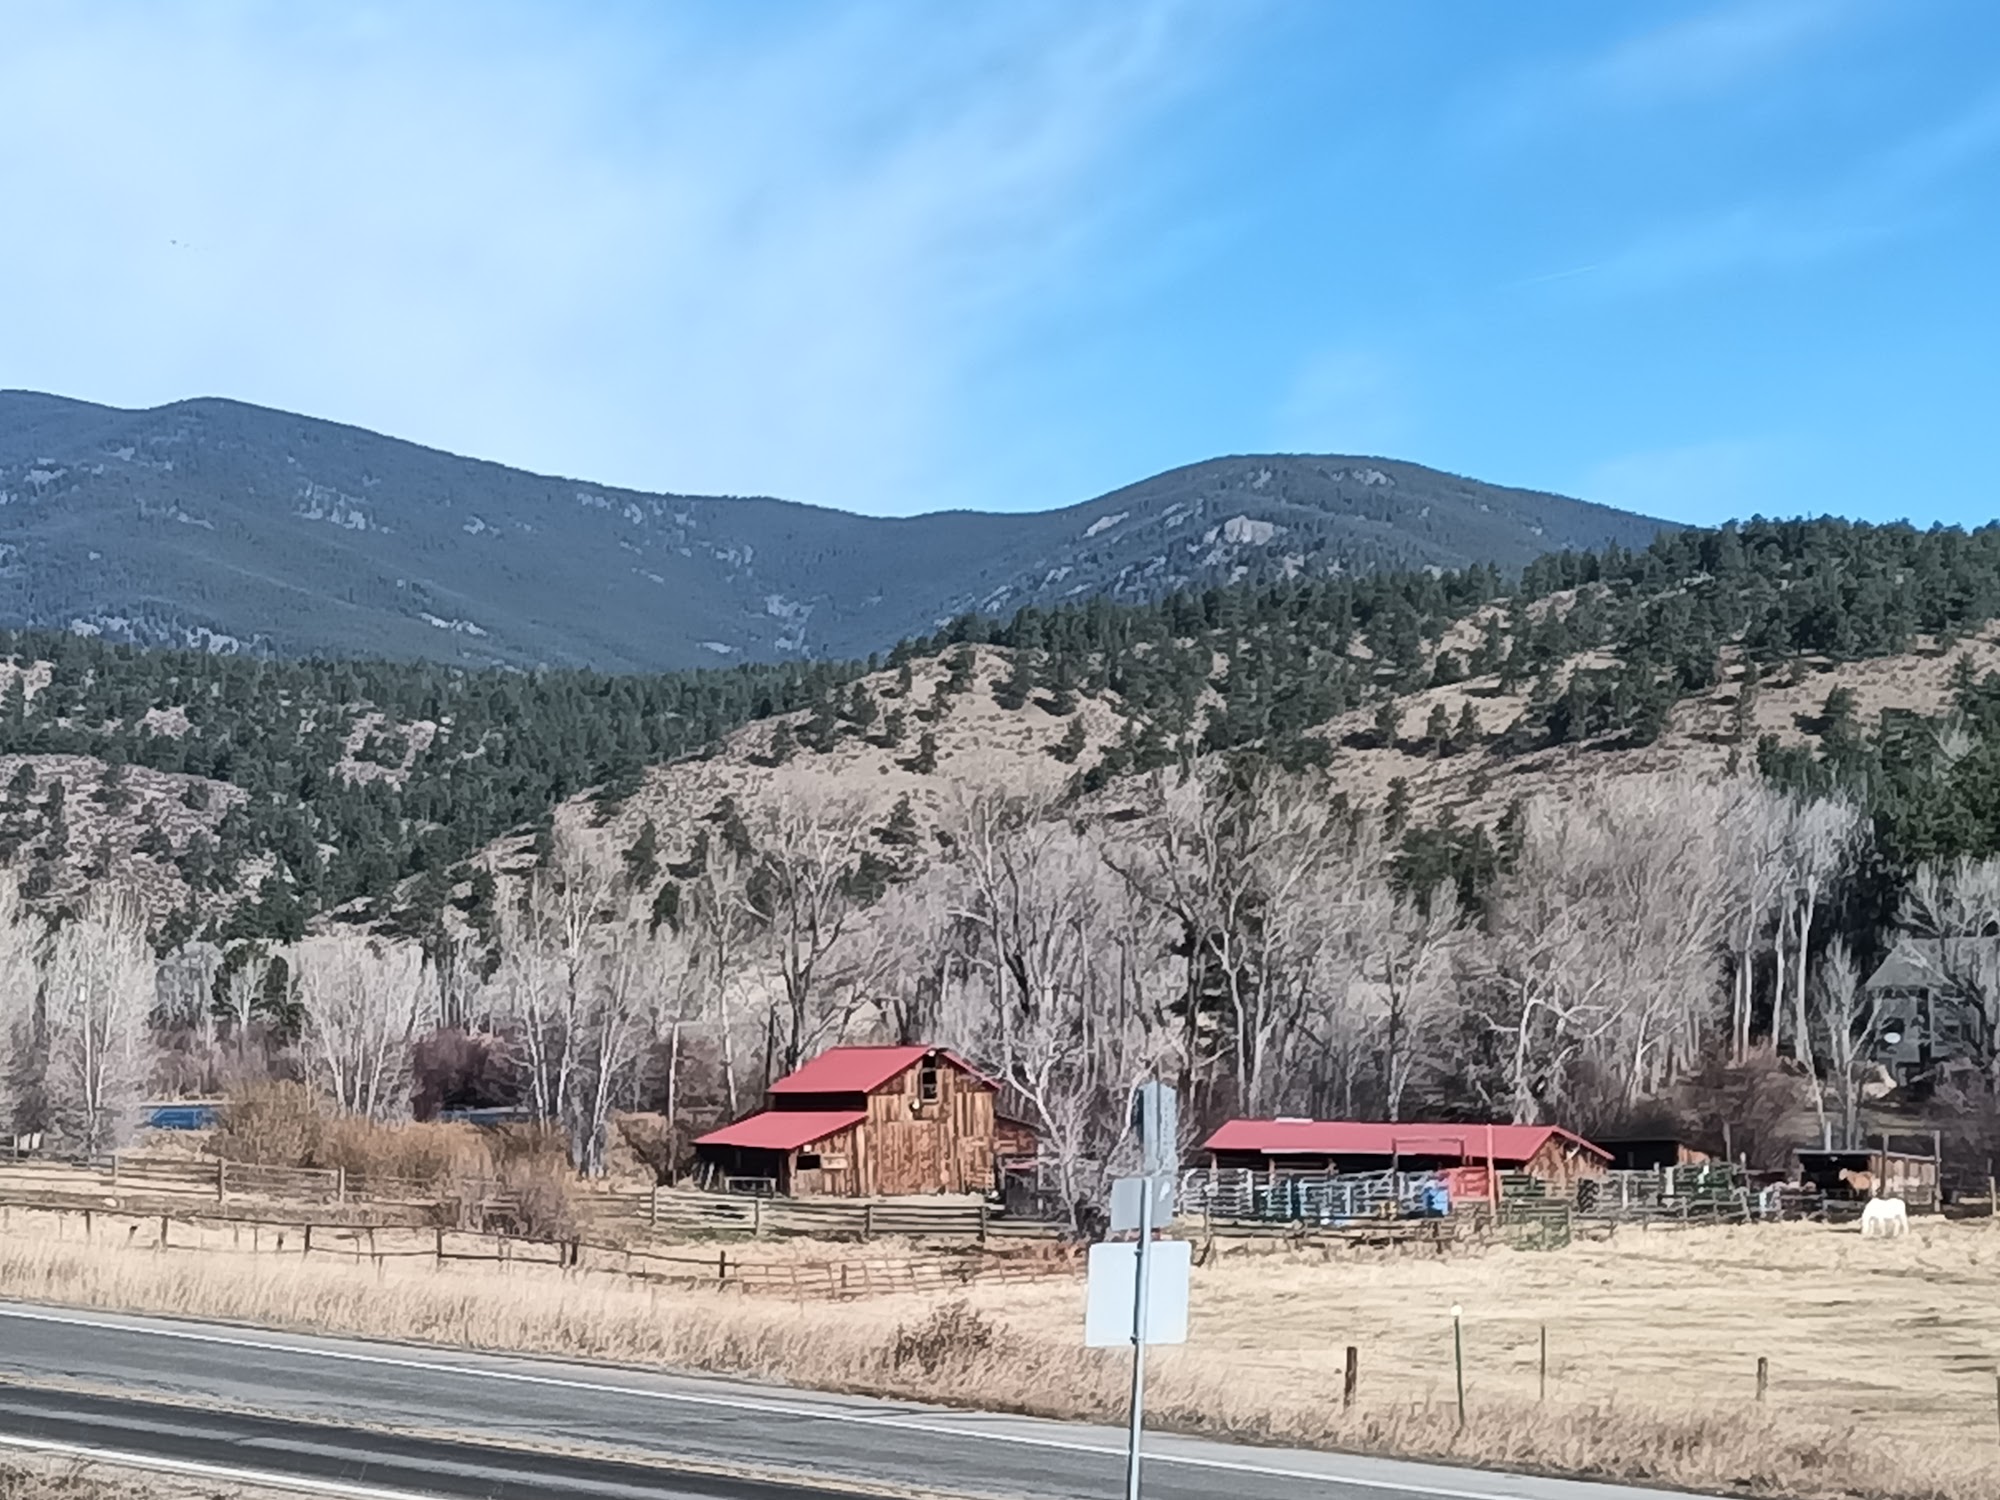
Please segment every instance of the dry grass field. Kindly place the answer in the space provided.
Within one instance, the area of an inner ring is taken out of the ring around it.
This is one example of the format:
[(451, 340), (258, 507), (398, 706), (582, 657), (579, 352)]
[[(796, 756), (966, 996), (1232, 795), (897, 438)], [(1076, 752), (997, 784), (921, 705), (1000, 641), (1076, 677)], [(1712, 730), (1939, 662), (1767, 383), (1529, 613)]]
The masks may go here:
[[(1241, 1439), (1373, 1451), (1757, 1494), (1920, 1500), (1982, 1500), (2000, 1493), (2000, 1417), (1993, 1373), (2000, 1348), (2000, 1227), (1930, 1222), (1898, 1242), (1863, 1242), (1855, 1232), (1807, 1225), (1643, 1233), (1543, 1253), (1225, 1252), (1197, 1272), (1192, 1342), (1157, 1358), (1150, 1411), (1159, 1425)], [(62, 1303), (740, 1374), (830, 1389), (925, 1397), (1055, 1416), (1117, 1419), (1125, 1393), (1122, 1355), (1078, 1349), (1082, 1294), (1076, 1281), (974, 1287), (965, 1294), (971, 1316), (939, 1318), (941, 1299), (905, 1296), (809, 1305), (633, 1284), (615, 1276), (407, 1260), (371, 1265), (219, 1251), (158, 1253), (114, 1238), (56, 1240), (48, 1218), (15, 1212), (0, 1236), (0, 1282), (14, 1295)], [(1451, 1383), (1449, 1306), (1464, 1306), (1470, 1421), (1458, 1430)], [(1341, 1412), (1339, 1370), (1348, 1343), (1360, 1348), (1361, 1394), (1352, 1413)], [(1537, 1348), (1545, 1324), (1552, 1350), (1548, 1401), (1537, 1400)], [(1772, 1370), (1768, 1403), (1754, 1403), (1754, 1362), (1762, 1354)]]
[(82, 1465), (67, 1460), (15, 1459), (0, 1463), (0, 1500), (272, 1500), (298, 1492), (198, 1481), (183, 1477), (99, 1464)]
[[(1373, 1402), (1453, 1401), (1450, 1306), (1462, 1305), (1469, 1403), (1536, 1401), (1541, 1330), (1548, 1329), (1548, 1400), (1637, 1410), (1665, 1403), (1726, 1413), (1754, 1401), (1757, 1359), (1770, 1361), (1769, 1410), (1838, 1427), (2000, 1454), (2000, 1224), (1919, 1220), (1904, 1240), (1863, 1240), (1853, 1228), (1792, 1224), (1648, 1232), (1627, 1227), (1607, 1242), (1577, 1242), (1563, 1251), (1322, 1258), (1317, 1252), (1230, 1252), (1196, 1273), (1190, 1342), (1204, 1368), (1229, 1368), (1232, 1382), (1276, 1390), (1307, 1388), (1338, 1399), (1345, 1345), (1358, 1346), (1364, 1395)], [(973, 1305), (1022, 1332), (1057, 1339), (1073, 1328), (1076, 1312), (1041, 1287), (994, 1286), (971, 1289)]]

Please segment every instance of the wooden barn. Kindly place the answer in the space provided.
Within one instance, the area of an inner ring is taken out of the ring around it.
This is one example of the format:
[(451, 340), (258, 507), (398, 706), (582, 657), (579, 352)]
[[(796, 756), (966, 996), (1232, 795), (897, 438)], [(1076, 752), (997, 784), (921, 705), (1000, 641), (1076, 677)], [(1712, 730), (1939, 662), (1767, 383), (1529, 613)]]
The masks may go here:
[(712, 1185), (761, 1190), (788, 1196), (872, 1197), (901, 1195), (987, 1193), (995, 1184), (997, 1086), (947, 1049), (919, 1046), (833, 1048), (771, 1086), (767, 1108), (694, 1141), (703, 1179)]
[(1565, 1194), (1581, 1179), (1602, 1176), (1610, 1165), (1610, 1152), (1561, 1127), (1544, 1125), (1281, 1120), (1237, 1119), (1224, 1124), (1202, 1145), (1217, 1168), (1248, 1168), (1276, 1175), (1449, 1171), (1494, 1167), (1502, 1173), (1524, 1173)]

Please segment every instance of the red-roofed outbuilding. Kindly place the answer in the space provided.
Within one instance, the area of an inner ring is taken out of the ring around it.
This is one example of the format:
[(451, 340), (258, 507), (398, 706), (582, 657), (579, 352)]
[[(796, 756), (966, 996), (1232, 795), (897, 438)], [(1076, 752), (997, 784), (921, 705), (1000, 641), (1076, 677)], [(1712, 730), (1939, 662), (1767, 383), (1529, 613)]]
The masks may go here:
[(861, 1196), (986, 1192), (994, 1186), (997, 1085), (946, 1048), (918, 1046), (832, 1048), (770, 1086), (768, 1108), (695, 1140), (697, 1156), (710, 1181), (756, 1181), (788, 1196)]
[(1611, 1163), (1609, 1151), (1560, 1126), (1474, 1123), (1335, 1121), (1281, 1118), (1229, 1120), (1209, 1136), (1202, 1148), (1217, 1167), (1293, 1172), (1360, 1173), (1392, 1169), (1419, 1171), (1496, 1167), (1499, 1171), (1524, 1173), (1565, 1189), (1581, 1177), (1601, 1176)]

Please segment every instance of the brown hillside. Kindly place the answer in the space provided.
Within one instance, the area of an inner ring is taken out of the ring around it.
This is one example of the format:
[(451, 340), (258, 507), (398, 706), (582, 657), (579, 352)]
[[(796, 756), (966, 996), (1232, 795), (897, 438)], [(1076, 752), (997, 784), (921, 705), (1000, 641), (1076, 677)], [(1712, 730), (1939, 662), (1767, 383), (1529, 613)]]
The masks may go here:
[[(664, 854), (681, 855), (698, 821), (730, 796), (746, 809), (787, 798), (848, 802), (881, 817), (906, 795), (926, 842), (951, 801), (982, 790), (1054, 794), (1117, 738), (1122, 722), (1114, 696), (1079, 695), (1073, 715), (1057, 715), (1036, 698), (1011, 711), (994, 700), (994, 687), (1011, 669), (1007, 651), (983, 646), (972, 651), (973, 667), (965, 691), (937, 697), (949, 671), (943, 657), (914, 661), (909, 693), (899, 693), (896, 672), (885, 671), (860, 679), (878, 712), (868, 735), (843, 722), (837, 745), (823, 753), (801, 746), (782, 764), (770, 763), (772, 728), (782, 719), (796, 735), (812, 716), (802, 711), (751, 724), (727, 738), (714, 755), (648, 769), (642, 787), (609, 813), (589, 796), (573, 798), (558, 813), (559, 822), (598, 825), (616, 848), (630, 846), (647, 819), (654, 821)], [(504, 869), (518, 865), (526, 840), (515, 838), (490, 849), (488, 858)], [(1082, 722), (1086, 748), (1070, 763), (1055, 755), (1075, 721)], [(882, 743), (882, 719), (899, 708), (908, 720), (899, 744)], [(936, 768), (927, 773), (913, 767), (924, 731), (934, 735)]]

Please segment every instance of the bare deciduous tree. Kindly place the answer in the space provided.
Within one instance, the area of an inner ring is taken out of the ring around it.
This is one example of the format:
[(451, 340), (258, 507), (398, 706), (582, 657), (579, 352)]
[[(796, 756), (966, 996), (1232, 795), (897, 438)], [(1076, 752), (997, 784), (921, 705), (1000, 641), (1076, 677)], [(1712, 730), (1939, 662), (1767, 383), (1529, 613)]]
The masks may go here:
[(1521, 1120), (1571, 1110), (1580, 1068), (1609, 1083), (1617, 1106), (1628, 1107), (1694, 1064), (1715, 1024), (1731, 865), (1721, 830), (1727, 791), (1688, 778), (1631, 778), (1611, 789), (1592, 787), (1563, 804), (1538, 799), (1525, 810), (1519, 856), (1497, 890), (1482, 956), (1486, 1025), (1502, 1043), (1499, 1092)]
[(414, 944), (345, 933), (306, 938), (287, 955), (303, 1020), (301, 1044), (309, 1078), (342, 1108), (375, 1119), (389, 1119), (406, 1111), (411, 1081), (411, 1048), (419, 1033), (434, 1023), (435, 990), (423, 972), (422, 955)]
[(83, 1150), (92, 1153), (117, 1145), (132, 1124), (154, 1057), (148, 1022), (155, 998), (155, 964), (146, 944), (143, 916), (130, 900), (115, 894), (95, 898), (82, 914), (63, 922), (50, 940), (43, 989), (47, 1043), (46, 1104), (50, 1126)]
[(871, 819), (858, 804), (796, 800), (775, 807), (751, 826), (757, 854), (746, 893), (777, 971), (780, 988), (775, 1073), (788, 1073), (846, 1029), (867, 999), (874, 977), (867, 960), (878, 955), (857, 939), (860, 914), (884, 878), (870, 860)]
[(12, 871), (0, 871), (0, 1045), (5, 1047), (5, 1065), (0, 1070), (0, 1131), (9, 1134), (37, 1127), (45, 1052), (40, 1005), (43, 932), (40, 919), (22, 903), (17, 880)]
[[(1847, 872), (1864, 835), (1865, 824), (1859, 809), (1845, 800), (1825, 799), (1799, 804), (1788, 838), (1790, 880), (1780, 938), (1788, 925), (1795, 936), (1792, 1001), (1795, 1054), (1811, 1076), (1817, 1074), (1808, 997), (1808, 965), (1812, 932), (1820, 901), (1832, 884)], [(1824, 1125), (1824, 1096), (1816, 1089), (1814, 1095)], [(1777, 1004), (1781, 1008), (1786, 1000), (1782, 979), (1778, 985)]]
[(1875, 1000), (1861, 980), (1853, 955), (1845, 939), (1837, 938), (1828, 943), (1819, 960), (1814, 995), (1826, 1062), (1825, 1079), (1833, 1092), (1839, 1120), (1838, 1133), (1841, 1148), (1853, 1148), (1861, 1142), (1861, 1104), (1868, 1071), (1864, 1046), (1874, 1027)]
[(968, 983), (945, 1013), (946, 1036), (994, 1070), (1039, 1132), (1056, 1191), (1072, 1214), (1094, 1199), (1122, 1122), (1122, 1101), (1147, 1062), (1160, 1059), (1161, 1037), (1147, 1022), (1149, 967), (1166, 943), (1154, 911), (1109, 871), (1092, 844), (1039, 803), (987, 797), (963, 809), (954, 836), (961, 857), (950, 870), (949, 912), (963, 940)]
[(579, 829), (559, 829), (551, 860), (531, 874), (513, 911), (503, 914), (503, 957), (495, 987), (507, 1029), (518, 1039), (537, 1117), (561, 1126), (576, 1170), (592, 1176), (603, 1172), (610, 1114), (616, 1100), (632, 1091), (639, 1060), (671, 1007), (687, 966), (679, 938), (670, 928), (654, 925), (631, 907), (632, 894), (617, 877), (608, 846)]
[(1310, 977), (1342, 899), (1326, 878), (1342, 864), (1347, 836), (1332, 789), (1322, 778), (1226, 766), (1204, 768), (1180, 784), (1155, 775), (1147, 785), (1147, 819), (1143, 835), (1106, 843), (1106, 858), (1135, 892), (1178, 926), (1182, 974), (1183, 1049), (1199, 1079), (1211, 1058), (1228, 1069), (1233, 1107), (1253, 1114), (1267, 1109), (1272, 1091), (1273, 1053), (1285, 1037), (1296, 1036), (1315, 997)]
[(1384, 999), (1382, 1083), (1386, 1119), (1398, 1121), (1417, 1061), (1434, 1041), (1432, 1022), (1443, 1006), (1464, 926), (1455, 889), (1445, 881), (1426, 892), (1397, 896), (1378, 880), (1375, 900), (1357, 910)]

